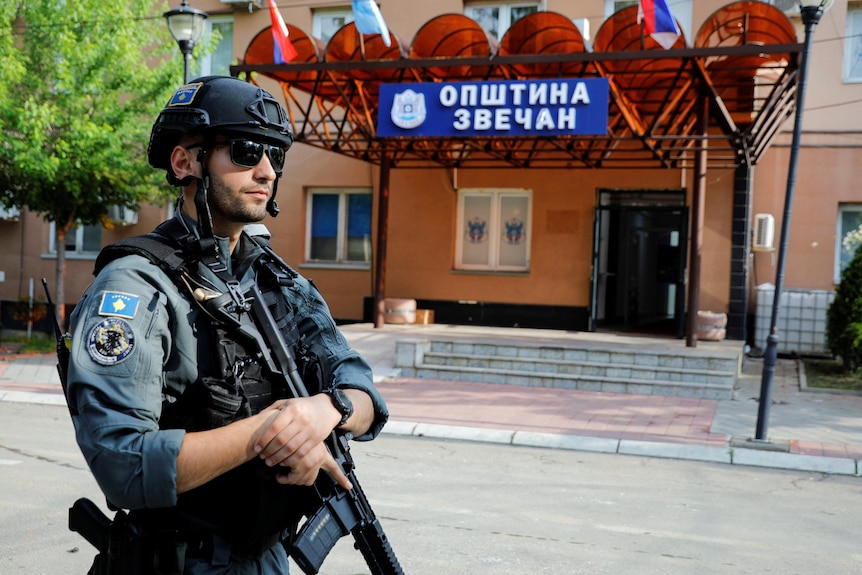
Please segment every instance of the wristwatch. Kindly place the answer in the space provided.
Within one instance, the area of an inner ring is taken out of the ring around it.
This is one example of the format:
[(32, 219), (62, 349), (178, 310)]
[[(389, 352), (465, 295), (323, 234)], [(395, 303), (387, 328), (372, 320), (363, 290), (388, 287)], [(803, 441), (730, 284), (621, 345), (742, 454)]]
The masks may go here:
[(334, 406), (342, 416), (340, 421), (336, 427), (341, 427), (346, 424), (347, 421), (353, 413), (354, 409), (353, 405), (345, 392), (339, 388), (332, 388), (326, 391), (330, 398)]

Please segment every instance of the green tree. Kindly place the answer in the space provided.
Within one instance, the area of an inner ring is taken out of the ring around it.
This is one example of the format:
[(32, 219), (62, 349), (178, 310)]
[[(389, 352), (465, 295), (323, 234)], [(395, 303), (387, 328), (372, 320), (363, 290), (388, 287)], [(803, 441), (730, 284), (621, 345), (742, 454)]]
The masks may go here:
[(827, 345), (833, 354), (841, 357), (845, 371), (854, 372), (862, 365), (862, 250), (856, 249), (853, 258), (841, 274), (841, 280), (835, 291), (835, 296), (827, 311), (826, 338)]
[(158, 6), (148, 0), (129, 0), (107, 3), (102, 0), (29, 0), (25, 2), (0, 2), (0, 131), (0, 204), (7, 208), (26, 208), (55, 224), (57, 261), (55, 295), (60, 319), (64, 320), (65, 235), (77, 225), (109, 225), (106, 216), (109, 206), (120, 205), (136, 211), (140, 203), (158, 203), (174, 193), (164, 182), (164, 176), (148, 166), (146, 151), (152, 122), (182, 78), (182, 64)]

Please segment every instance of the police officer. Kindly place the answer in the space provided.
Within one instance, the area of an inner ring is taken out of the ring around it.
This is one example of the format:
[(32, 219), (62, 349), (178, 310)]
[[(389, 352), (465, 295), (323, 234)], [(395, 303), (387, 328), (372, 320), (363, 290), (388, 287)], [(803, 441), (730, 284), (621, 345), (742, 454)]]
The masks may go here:
[[(370, 367), (345, 341), (314, 285), (281, 262), (280, 272), (290, 281), (264, 281), (264, 269), (278, 267), (277, 257), (268, 257), (261, 222), (267, 213), (277, 215), (276, 186), (293, 138), (285, 110), (266, 90), (232, 77), (203, 77), (179, 88), (157, 118), (152, 130), (147, 157), (153, 167), (166, 170), (169, 182), (182, 188), (175, 216), (156, 228), (155, 235), (179, 254), (197, 254), (180, 275), (170, 273), (161, 256), (123, 252), (99, 259), (97, 276), (71, 316), (73, 342), (67, 388), (78, 444), (110, 505), (127, 511), (146, 534), (172, 534), (147, 547), (177, 554), (176, 571), (194, 575), (207, 573), (288, 573), (287, 553), (281, 543), (303, 509), (308, 488), (323, 471), (348, 490), (351, 484), (323, 443), (335, 427), (362, 441), (375, 438), (389, 415), (374, 385)], [(331, 383), (304, 398), (289, 398), (267, 375), (253, 351), (210, 317), (195, 294), (234, 293), (241, 283), (253, 278), (262, 286), (292, 348), (317, 349)], [(163, 572), (143, 559), (141, 573)], [(155, 565), (169, 565), (173, 559), (157, 555)]]

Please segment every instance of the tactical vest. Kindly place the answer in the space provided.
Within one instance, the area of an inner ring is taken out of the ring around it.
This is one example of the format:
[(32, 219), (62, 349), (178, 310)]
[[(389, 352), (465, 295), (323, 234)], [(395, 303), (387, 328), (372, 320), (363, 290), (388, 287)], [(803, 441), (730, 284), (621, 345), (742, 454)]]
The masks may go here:
[[(216, 533), (231, 544), (232, 554), (238, 557), (258, 556), (294, 527), (307, 510), (299, 506), (304, 502), (313, 500), (306, 495), (309, 488), (280, 485), (275, 481), (275, 471), (256, 458), (199, 487), (179, 495), (177, 507), (180, 529), (187, 534)], [(159, 426), (163, 429), (182, 429), (193, 431), (213, 429), (257, 413), (279, 398), (285, 397), (286, 391), (269, 379), (265, 370), (256, 360), (252, 350), (247, 350), (206, 313), (199, 313), (198, 356), (203, 365), (213, 366), (187, 387), (180, 397), (165, 396)], [(201, 280), (198, 265), (206, 265), (226, 282), (233, 281), (222, 264), (206, 254), (211, 247), (187, 233), (179, 222), (172, 218), (148, 234), (125, 239), (104, 248), (96, 261), (96, 275), (109, 261), (131, 254), (144, 256), (162, 269), (188, 298), (195, 301), (188, 281)], [(282, 294), (281, 286), (291, 285), (297, 273), (266, 249), (254, 263), (259, 287), (286, 343), (292, 347), (299, 363), (309, 354), (300, 341), (299, 332), (292, 307)], [(148, 522), (164, 523), (164, 513), (137, 513)], [(268, 248), (262, 239), (254, 238), (259, 247)], [(217, 349), (217, 358), (213, 362), (212, 355)]]

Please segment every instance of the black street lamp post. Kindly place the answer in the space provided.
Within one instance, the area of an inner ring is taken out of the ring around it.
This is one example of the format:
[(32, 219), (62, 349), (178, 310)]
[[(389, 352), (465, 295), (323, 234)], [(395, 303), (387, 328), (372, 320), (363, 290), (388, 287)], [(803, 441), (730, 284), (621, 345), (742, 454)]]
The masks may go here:
[(834, 0), (797, 0), (804, 28), (804, 43), (798, 75), (794, 128), (792, 138), (785, 201), (778, 253), (775, 284), (770, 326), (764, 358), (755, 441), (767, 441), (767, 428), (771, 397), (771, 391), (777, 359), (777, 347), (779, 339), (777, 325), (780, 308), (780, 299), (784, 276), (786, 254), (787, 250), (801, 134), (808, 65), (813, 32), (822, 15), (831, 5)]
[(208, 16), (206, 12), (190, 7), (187, 0), (182, 0), (181, 6), (164, 13), (170, 31), (184, 57), (184, 83), (188, 83), (190, 79), (190, 65), (193, 49), (202, 36), (205, 22)]

